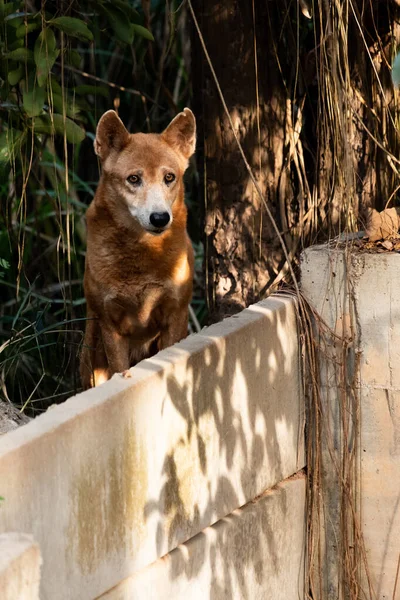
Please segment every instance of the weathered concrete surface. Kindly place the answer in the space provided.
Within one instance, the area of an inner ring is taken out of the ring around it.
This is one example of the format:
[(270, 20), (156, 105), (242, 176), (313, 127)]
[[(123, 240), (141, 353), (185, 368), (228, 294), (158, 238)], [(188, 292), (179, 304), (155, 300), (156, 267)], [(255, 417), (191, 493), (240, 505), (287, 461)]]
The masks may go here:
[(6, 534), (0, 534), (0, 596), (1, 600), (39, 600), (39, 592), (41, 557), (38, 545), (33, 540), (31, 536), (19, 533), (8, 533)]
[(101, 600), (266, 600), (304, 600), (304, 564), (306, 533), (305, 492), (306, 484), (304, 474), (294, 478), (286, 481), (202, 532), (167, 555), (123, 582), (102, 596)]
[[(392, 599), (400, 550), (400, 295), (400, 255), (396, 253), (369, 254), (323, 246), (318, 246), (304, 251), (302, 263), (302, 290), (329, 326), (339, 334), (344, 322), (350, 349), (347, 355), (349, 371), (351, 376), (351, 362), (359, 352), (359, 375), (355, 381), (360, 395), (360, 437), (359, 508), (373, 593), (378, 600)], [(325, 512), (327, 536), (327, 575), (331, 593), (330, 598), (336, 598), (334, 581), (337, 576), (337, 554), (339, 535), (339, 512), (340, 500), (337, 473), (332, 465), (325, 473), (330, 480), (326, 488), (330, 499)], [(337, 377), (333, 364), (326, 363), (321, 369), (326, 416), (333, 434), (332, 442), (338, 457), (343, 443), (340, 434), (339, 394), (336, 387)], [(332, 339), (329, 347), (325, 347), (326, 356), (335, 357), (335, 345)], [(363, 587), (368, 591), (368, 585), (364, 574)], [(325, 447), (326, 465), (329, 460), (329, 453)], [(396, 594), (400, 594), (400, 580)]]
[(27, 425), (0, 438), (0, 479), (5, 500), (0, 511), (0, 531), (13, 529), (32, 532), (40, 544), (44, 562), (41, 592), (41, 600), (58, 600), (96, 597), (139, 569), (143, 568), (199, 532), (304, 466), (304, 403), (299, 364), (299, 350), (294, 300), (276, 296), (247, 309), (237, 316), (206, 329), (134, 368), (130, 380), (117, 375), (104, 385), (73, 398)]

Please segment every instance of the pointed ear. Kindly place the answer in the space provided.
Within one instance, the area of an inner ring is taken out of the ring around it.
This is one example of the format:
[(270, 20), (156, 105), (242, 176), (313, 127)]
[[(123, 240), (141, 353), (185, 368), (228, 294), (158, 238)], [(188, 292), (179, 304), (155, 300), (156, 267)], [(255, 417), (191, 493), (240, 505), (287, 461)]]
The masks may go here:
[(94, 146), (95, 153), (99, 156), (101, 160), (105, 160), (112, 150), (119, 151), (126, 145), (129, 139), (129, 134), (121, 120), (114, 110), (108, 110), (101, 118), (97, 126), (96, 135)]
[(162, 134), (162, 138), (175, 150), (181, 154), (185, 159), (189, 159), (195, 151), (196, 141), (196, 123), (194, 115), (189, 108), (185, 108), (183, 112), (179, 113), (171, 122)]

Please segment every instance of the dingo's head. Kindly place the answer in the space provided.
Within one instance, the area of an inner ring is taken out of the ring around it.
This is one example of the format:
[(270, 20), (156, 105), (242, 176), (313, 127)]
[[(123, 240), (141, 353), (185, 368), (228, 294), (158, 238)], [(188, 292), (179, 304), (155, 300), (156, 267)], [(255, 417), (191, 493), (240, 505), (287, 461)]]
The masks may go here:
[(196, 127), (195, 118), (190, 109), (186, 108), (177, 115), (162, 134), (129, 134), (116, 112), (111, 110), (103, 115), (98, 123), (94, 145), (95, 151), (101, 160), (104, 176), (116, 194), (127, 206), (131, 215), (144, 230), (156, 234), (161, 233), (170, 227), (173, 219), (173, 207), (176, 200), (183, 197), (183, 175), (190, 157), (194, 153), (196, 140)]

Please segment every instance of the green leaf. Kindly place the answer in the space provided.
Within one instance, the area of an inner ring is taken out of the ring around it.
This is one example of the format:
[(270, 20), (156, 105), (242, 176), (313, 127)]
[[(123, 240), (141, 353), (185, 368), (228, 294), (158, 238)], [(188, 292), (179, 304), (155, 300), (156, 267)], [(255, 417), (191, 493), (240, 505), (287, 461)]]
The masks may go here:
[(64, 104), (65, 106), (65, 111), (68, 116), (72, 118), (76, 118), (80, 110), (79, 106), (69, 98), (63, 100), (62, 94), (55, 93), (53, 92), (52, 98), (53, 106), (59, 113), (63, 113)]
[[(80, 111), (89, 111), (91, 110), (91, 106), (86, 99), (86, 98), (75, 96), (75, 103), (77, 107), (78, 107)], [(81, 122), (85, 122), (81, 114), (80, 116), (80, 120)], [(88, 134), (89, 133), (85, 134), (88, 135)]]
[(33, 62), (33, 52), (27, 48), (23, 47), (24, 48), (18, 48), (12, 51), (5, 54), (4, 56), (9, 59), (19, 62)]
[(6, 270), (10, 267), (10, 263), (6, 260), (2, 258), (0, 258), (0, 267), (6, 269)]
[(400, 51), (396, 56), (393, 62), (392, 67), (392, 77), (393, 83), (396, 87), (400, 85)]
[(25, 38), (26, 34), (28, 34), (33, 31), (39, 29), (40, 25), (40, 23), (36, 21), (27, 24), (23, 23), (17, 28), (16, 33), (16, 38)]
[(34, 117), (38, 115), (42, 112), (43, 107), (45, 98), (45, 92), (44, 88), (36, 86), (28, 91), (24, 91), (23, 96), (23, 106), (25, 111), (29, 117)]
[(95, 95), (100, 95), (106, 98), (109, 98), (109, 88), (105, 86), (79, 85), (74, 88), (74, 92), (78, 95), (87, 95), (91, 94)]
[(57, 80), (54, 76), (51, 76), (50, 86), (51, 85), (52, 92), (57, 94), (62, 95), (62, 90), (61, 86)]
[(37, 69), (37, 80), (40, 87), (42, 87), (46, 81), (51, 70), (58, 56), (59, 52), (56, 47), (56, 40), (53, 31), (48, 27), (41, 32), (36, 41), (34, 49), (34, 58)]
[(2, 22), (5, 18), (5, 17), (12, 13), (14, 9), (14, 2), (4, 3), (1, 0), (0, 5), (0, 19)]
[(107, 9), (109, 5), (116, 7), (122, 11), (132, 23), (133, 22), (139, 21), (140, 17), (139, 13), (132, 7), (132, 5), (124, 0), (109, 0), (107, 3)]
[(20, 111), (19, 105), (15, 103), (11, 102), (2, 102), (1, 105), (1, 107), (3, 110), (12, 111), (16, 113), (19, 113)]
[[(13, 28), (15, 30), (24, 22), (22, 18), (18, 15), (20, 14), (16, 15), (15, 14), (13, 15), (9, 15), (11, 16), (11, 20), (8, 21), (8, 16), (5, 20), (4, 18), (5, 25), (7, 21), (7, 24), (8, 26)], [(15, 31), (14, 34), (15, 36)]]
[(79, 19), (71, 17), (59, 17), (55, 19), (52, 19), (49, 23), (53, 25), (68, 35), (75, 37), (82, 40), (93, 40), (93, 34), (88, 28), (85, 22)]
[(71, 49), (70, 48), (68, 52), (67, 50), (67, 63), (71, 65), (77, 69), (79, 69), (81, 65), (82, 58), (78, 51)]
[(99, 5), (99, 10), (104, 13), (108, 20), (110, 25), (114, 32), (118, 40), (131, 46), (134, 36), (134, 32), (131, 24), (125, 13), (117, 8), (112, 6), (102, 7)]
[(17, 69), (13, 70), (14, 71), (9, 71), (8, 76), (8, 81), (11, 86), (14, 86), (23, 78), (24, 74), (24, 68), (22, 64), (20, 64)]
[[(9, 14), (5, 17), (4, 21), (6, 22), (15, 21), (15, 19), (17, 19), (21, 20), (25, 17), (33, 16), (36, 13), (30, 12), (15, 12), (10, 14)], [(10, 23), (12, 26), (17, 27), (21, 24), (19, 22), (17, 23)]]
[(16, 38), (13, 42), (9, 43), (8, 44), (8, 52), (10, 52), (18, 48), (22, 48), (25, 46), (25, 42), (24, 38)]
[(21, 151), (22, 144), (25, 142), (26, 132), (18, 131), (11, 127), (0, 135), (0, 164), (5, 164), (13, 160), (17, 154)]
[(142, 37), (151, 41), (154, 41), (154, 38), (150, 31), (141, 25), (133, 24), (132, 27), (135, 33), (136, 34)]
[(52, 117), (49, 115), (43, 115), (34, 119), (34, 126), (36, 133), (57, 134), (63, 135), (65, 134), (68, 141), (75, 144), (83, 141), (85, 137), (85, 131), (71, 119), (66, 118), (64, 123), (64, 117), (60, 114), (53, 114)]

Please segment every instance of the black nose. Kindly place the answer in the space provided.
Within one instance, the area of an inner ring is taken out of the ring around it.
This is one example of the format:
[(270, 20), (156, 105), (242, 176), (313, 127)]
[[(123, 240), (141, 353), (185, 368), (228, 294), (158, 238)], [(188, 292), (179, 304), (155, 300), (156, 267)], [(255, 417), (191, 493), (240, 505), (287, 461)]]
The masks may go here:
[(170, 216), (168, 212), (155, 212), (150, 214), (150, 222), (154, 227), (158, 228), (162, 228), (166, 226), (168, 224), (170, 220)]

